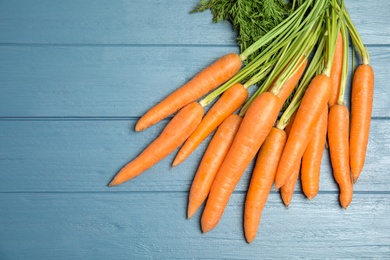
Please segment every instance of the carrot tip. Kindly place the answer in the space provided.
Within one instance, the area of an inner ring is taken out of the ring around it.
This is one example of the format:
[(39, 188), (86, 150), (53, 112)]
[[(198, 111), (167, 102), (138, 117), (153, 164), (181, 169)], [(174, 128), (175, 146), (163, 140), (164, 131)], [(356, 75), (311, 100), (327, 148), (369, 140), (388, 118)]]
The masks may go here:
[(206, 233), (213, 229), (213, 227), (211, 226), (205, 226), (203, 224), (201, 228), (203, 233)]
[(195, 211), (188, 209), (187, 214), (187, 219), (193, 218), (191, 217), (194, 215)]
[(255, 238), (255, 236), (250, 236), (252, 237), (246, 237), (246, 242), (249, 244), (253, 242)]
[(316, 195), (307, 195), (308, 200), (312, 200)]
[(114, 183), (114, 181), (111, 182), (107, 185), (111, 187), (112, 186), (116, 186), (118, 184)]
[(175, 159), (172, 164), (171, 166), (174, 167), (178, 165), (179, 164), (181, 163), (179, 161)]

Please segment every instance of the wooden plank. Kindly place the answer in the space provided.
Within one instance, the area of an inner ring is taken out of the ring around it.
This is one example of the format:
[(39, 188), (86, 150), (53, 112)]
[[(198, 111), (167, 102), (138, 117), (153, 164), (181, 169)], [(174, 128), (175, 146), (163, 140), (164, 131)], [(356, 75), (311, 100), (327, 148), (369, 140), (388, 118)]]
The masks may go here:
[(389, 194), (357, 194), (350, 208), (344, 210), (339, 207), (336, 194), (323, 194), (315, 201), (309, 202), (298, 195), (292, 206), (286, 211), (277, 194), (271, 195), (263, 212), (262, 222), (256, 240), (250, 246), (245, 242), (242, 227), (244, 194), (233, 195), (218, 226), (207, 234), (201, 234), (199, 223), (200, 211), (189, 221), (185, 216), (187, 197), (186, 193), (123, 193), (3, 193), (0, 197), (0, 255), (2, 259), (23, 259), (27, 256), (32, 259), (147, 259), (151, 258), (166, 259), (256, 259), (290, 259), (299, 258), (324, 259), (387, 258), (390, 254), (390, 223), (388, 219), (390, 212)]
[(80, 0), (67, 1), (55, 0), (42, 0), (31, 2), (27, 0), (7, 0), (1, 2), (0, 15), (2, 22), (0, 26), (0, 43), (57, 44), (173, 44), (183, 44), (230, 45), (235, 44), (235, 36), (229, 23), (212, 24), (210, 12), (191, 15), (189, 13), (198, 1), (138, 0), (129, 1), (119, 0), (114, 1), (106, 0), (99, 0), (91, 2)]
[[(189, 11), (197, 4), (198, 0), (185, 1), (175, 0), (144, 0), (122, 1), (98, 0), (91, 2), (80, 0), (67, 1), (55, 0), (40, 0), (32, 2), (27, 0), (2, 0), (0, 6), (0, 43), (35, 44), (175, 44), (204, 44), (231, 45), (236, 44), (235, 36), (229, 23), (212, 24), (210, 11), (190, 15)], [(374, 1), (367, 6), (367, 2), (362, 0), (347, 0), (346, 4), (350, 11), (351, 16), (366, 44), (390, 44), (390, 30), (388, 26), (390, 19), (387, 13), (390, 6), (387, 0)]]
[[(154, 138), (158, 136), (167, 121), (140, 133), (136, 133), (132, 130), (136, 121), (130, 120), (46, 120), (20, 120), (0, 121), (0, 190), (10, 192), (22, 192), (26, 191), (43, 192), (69, 192), (102, 191), (106, 192), (127, 191), (188, 191), (200, 160), (208, 142), (204, 142), (185, 162), (174, 168), (170, 166), (174, 158), (176, 151), (158, 164), (140, 176), (118, 187), (106, 187), (109, 181), (123, 165), (138, 155)], [(386, 173), (390, 167), (390, 155), (384, 152), (389, 150), (390, 140), (390, 120), (373, 120), (365, 168), (358, 182), (355, 187), (355, 191), (389, 191), (390, 175)], [(321, 190), (325, 192), (338, 190), (332, 176), (328, 153), (325, 152), (322, 166), (321, 185)], [(237, 191), (245, 192), (249, 181), (253, 165), (252, 163), (245, 173), (237, 187)]]
[[(226, 53), (238, 51), (235, 47), (140, 47), (76, 47), (68, 46), (64, 47), (54, 46), (47, 47), (13, 46), (0, 46), (0, 55), (2, 59), (0, 66), (0, 117), (138, 117), (209, 64)], [(376, 74), (375, 100), (373, 113), (373, 117), (390, 117), (390, 95), (387, 89), (387, 77), (390, 73), (390, 69), (387, 65), (390, 57), (390, 47), (370, 47), (372, 65)]]

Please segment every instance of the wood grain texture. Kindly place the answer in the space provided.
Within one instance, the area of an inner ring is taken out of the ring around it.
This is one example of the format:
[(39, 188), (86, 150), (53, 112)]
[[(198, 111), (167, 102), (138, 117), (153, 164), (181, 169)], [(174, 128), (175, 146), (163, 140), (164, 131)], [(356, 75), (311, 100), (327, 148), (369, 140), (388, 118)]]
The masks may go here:
[(278, 194), (271, 194), (263, 212), (262, 220), (257, 237), (252, 244), (246, 244), (243, 233), (243, 207), (245, 194), (233, 194), (219, 225), (210, 233), (202, 234), (199, 225), (199, 211), (190, 221), (185, 218), (185, 208), (187, 201), (187, 194), (174, 192), (156, 194), (124, 192), (122, 193), (29, 193), (3, 194), (0, 198), (0, 258), (5, 259), (43, 259), (230, 259), (293, 259), (298, 258), (321, 259), (387, 258), (390, 253), (390, 223), (388, 219), (390, 212), (390, 194), (357, 194), (348, 210), (342, 210), (338, 204), (337, 194), (319, 194), (317, 200), (309, 202), (302, 196), (295, 196), (291, 208), (285, 209), (281, 202)]
[[(118, 187), (105, 187), (120, 168), (135, 157), (153, 140), (158, 136), (167, 122), (167, 120), (148, 130), (137, 133), (132, 130), (136, 121), (130, 120), (32, 120), (18, 120), (0, 121), (0, 190), (9, 192), (34, 191), (62, 192), (99, 191), (105, 192), (120, 191), (189, 191), (195, 172), (210, 138), (205, 141), (186, 161), (174, 168), (170, 167), (177, 150), (159, 163), (136, 178)], [(390, 150), (390, 120), (373, 120), (371, 130), (372, 134), (369, 141), (367, 161), (360, 178), (355, 187), (355, 191), (390, 191), (390, 175), (384, 174), (390, 167), (390, 155), (382, 152)], [(321, 171), (320, 192), (338, 191), (332, 175), (328, 151), (325, 150)], [(237, 191), (246, 191), (253, 167), (253, 161), (248, 168), (237, 187)], [(300, 187), (297, 183), (297, 190), (300, 191)]]
[[(65, 47), (51, 46), (38, 48), (29, 46), (0, 46), (0, 56), (2, 60), (0, 67), (0, 117), (139, 117), (160, 100), (185, 83), (198, 72), (226, 53), (239, 51), (234, 47), (143, 47), (139, 46), (135, 47)], [(376, 74), (375, 83), (373, 117), (390, 117), (390, 93), (387, 87), (387, 77), (390, 73), (390, 68), (387, 64), (390, 57), (390, 47), (370, 47), (371, 62)], [(350, 94), (349, 88), (346, 94), (348, 98)], [(256, 90), (253, 86), (250, 91)]]
[[(130, 1), (120, 0), (97, 0), (93, 1), (75, 0), (37, 0), (33, 2), (26, 0), (3, 0), (0, 4), (0, 43), (32, 44), (149, 44), (232, 45), (236, 45), (235, 34), (231, 32), (231, 27), (229, 23), (212, 24), (210, 12), (200, 13), (189, 15), (189, 11), (194, 8), (199, 0), (134, 0)], [(345, 0), (352, 18), (366, 44), (390, 44), (389, 13), (390, 3), (386, 0), (374, 1), (368, 5), (365, 0)]]
[(390, 94), (387, 77), (390, 73), (390, 32), (389, 1), (346, 0), (351, 16), (369, 49), (376, 76), (373, 116), (366, 166), (355, 188), (354, 199), (347, 211), (339, 207), (337, 187), (332, 177), (328, 153), (324, 154), (319, 195), (310, 202), (303, 196), (298, 183), (290, 208), (284, 208), (278, 193), (272, 191), (265, 209), (257, 238), (250, 246), (245, 242), (242, 221), (245, 196), (253, 163), (247, 170), (239, 183), (217, 228), (205, 235), (200, 232), (200, 211), (190, 220), (185, 219), (188, 194), (192, 179), (207, 143), (203, 143), (184, 163), (172, 169), (173, 154), (142, 175), (118, 187), (106, 187), (107, 183), (122, 166), (137, 155), (161, 132), (167, 120), (141, 133), (134, 133), (135, 122), (145, 111), (223, 54), (237, 51), (235, 34), (228, 23), (212, 24), (210, 12), (188, 14), (199, 0), (34, 0), (1, 0), (0, 6), (0, 259), (276, 259), (351, 259), (362, 258), (385, 259), (390, 257), (390, 176), (387, 172), (390, 167)]

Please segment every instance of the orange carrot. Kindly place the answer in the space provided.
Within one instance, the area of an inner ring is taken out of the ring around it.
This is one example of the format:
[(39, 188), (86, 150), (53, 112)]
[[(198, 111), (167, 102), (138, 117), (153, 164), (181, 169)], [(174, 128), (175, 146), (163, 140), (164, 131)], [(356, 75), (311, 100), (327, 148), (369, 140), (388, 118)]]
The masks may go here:
[(196, 128), (200, 122), (203, 115), (203, 107), (196, 102), (192, 102), (180, 110), (166, 126), (160, 135), (137, 157), (120, 170), (109, 185), (110, 186), (118, 185), (137, 176), (157, 163), (180, 146)]
[[(280, 193), (282, 200), (286, 207), (288, 207), (289, 206), (292, 199), (296, 183), (300, 170), (300, 161), (299, 163), (295, 168), (291, 176), (284, 186), (283, 185), (280, 189)], [(288, 124), (287, 125), (285, 129), (286, 135), (288, 137), (290, 133), (292, 126), (294, 122), (297, 110), (295, 110), (293, 114), (291, 116)]]
[(191, 218), (207, 197), (216, 174), (227, 154), (240, 125), (242, 118), (235, 114), (231, 114), (218, 128), (206, 150), (196, 173), (190, 190), (188, 208), (188, 218)]
[(225, 119), (240, 107), (244, 103), (248, 96), (248, 92), (244, 86), (238, 83), (228, 89), (210, 109), (207, 114), (206, 114), (197, 128), (190, 136), (186, 141), (177, 154), (172, 166), (176, 166), (187, 158), (205, 138), (219, 126), (223, 121)]
[(340, 84), (342, 72), (343, 56), (343, 41), (341, 31), (339, 31), (336, 44), (334, 56), (332, 64), (331, 72), (330, 77), (332, 81), (331, 95), (328, 103), (330, 107), (336, 104), (339, 94)]
[(356, 182), (362, 170), (364, 165), (369, 135), (373, 101), (374, 79), (374, 73), (372, 67), (368, 64), (363, 64), (358, 66), (354, 74), (352, 87), (351, 108), (350, 144), (350, 160), (353, 182)]
[(279, 109), (279, 98), (271, 93), (265, 92), (257, 97), (246, 113), (229, 151), (224, 160), (218, 172), (212, 185), (206, 205), (202, 215), (201, 222), (203, 232), (207, 232), (216, 226), (220, 219), (231, 195), (234, 189), (246, 168), (254, 157), (270, 131), (278, 115)]
[(238, 54), (230, 53), (220, 58), (212, 64), (203, 70), (181, 87), (172, 93), (159, 103), (153, 107), (142, 116), (136, 125), (135, 130), (140, 131), (145, 129), (176, 112), (185, 105), (201, 97), (229, 79), (238, 72), (241, 67), (242, 62)]
[(339, 200), (342, 207), (346, 209), (352, 200), (353, 190), (349, 161), (349, 112), (346, 106), (337, 104), (330, 108), (328, 122), (328, 138), (329, 148), (334, 177), (339, 186), (340, 192)]
[(260, 149), (247, 193), (245, 204), (244, 221), (244, 225), (245, 237), (248, 243), (250, 243), (255, 239), (263, 210), (274, 181), (278, 163), (286, 141), (286, 132), (275, 127), (274, 126), (268, 135)]
[(319, 189), (320, 171), (321, 164), (325, 146), (327, 129), (328, 115), (328, 107), (326, 104), (318, 121), (315, 125), (308, 144), (306, 148), (302, 158), (301, 175), (301, 181), (303, 192), (310, 201), (313, 198), (317, 195)]
[(318, 121), (324, 107), (327, 103), (330, 95), (331, 81), (329, 77), (322, 74), (319, 74), (312, 79), (307, 89), (299, 107), (290, 133), (280, 160), (277, 172), (275, 188), (278, 189), (284, 185), (288, 180), (299, 161), (302, 157), (308, 143), (310, 139), (308, 137), (311, 133), (316, 121)]
[(289, 207), (290, 204), (293, 196), (295, 187), (300, 171), (301, 161), (299, 161), (299, 162), (295, 167), (293, 170), (292, 174), (286, 183), (280, 188), (280, 192), (282, 200), (286, 207)]

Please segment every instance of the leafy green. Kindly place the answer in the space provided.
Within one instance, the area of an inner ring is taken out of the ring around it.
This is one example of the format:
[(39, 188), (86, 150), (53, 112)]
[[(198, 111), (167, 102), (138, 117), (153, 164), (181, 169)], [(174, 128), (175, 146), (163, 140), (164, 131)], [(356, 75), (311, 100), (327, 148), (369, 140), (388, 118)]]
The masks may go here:
[[(191, 12), (201, 12), (210, 9), (213, 15), (213, 22), (220, 22), (226, 20), (231, 22), (234, 28), (238, 33), (237, 41), (240, 47), (240, 51), (242, 52), (253, 43), (263, 36), (277, 25), (287, 18), (291, 10), (291, 5), (282, 0), (200, 0), (198, 4)], [(249, 56), (246, 61), (247, 63), (254, 59), (262, 51), (260, 49)]]

